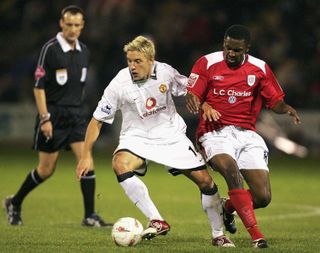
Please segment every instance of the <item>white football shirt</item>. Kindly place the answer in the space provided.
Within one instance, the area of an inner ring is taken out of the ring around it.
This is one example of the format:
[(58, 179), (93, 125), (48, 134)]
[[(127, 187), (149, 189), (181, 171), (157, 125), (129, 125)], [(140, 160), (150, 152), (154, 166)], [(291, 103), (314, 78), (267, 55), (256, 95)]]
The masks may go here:
[(165, 165), (167, 169), (173, 168), (180, 169), (190, 169), (199, 167), (205, 164), (200, 154), (195, 149), (193, 143), (186, 137), (186, 125), (181, 116), (177, 113), (172, 96), (180, 96), (186, 94), (187, 77), (182, 75), (168, 64), (155, 62), (152, 73), (149, 79), (142, 83), (136, 82), (132, 80), (129, 68), (122, 69), (110, 83), (106, 89), (93, 115), (95, 119), (111, 124), (114, 119), (116, 111), (120, 110), (122, 114), (122, 125), (120, 135), (119, 144), (116, 150), (129, 150), (138, 156), (157, 163)]
[(143, 138), (145, 142), (153, 144), (161, 144), (173, 142), (185, 137), (180, 136), (185, 134), (186, 126), (184, 121), (181, 116), (177, 113), (172, 96), (180, 96), (186, 94), (187, 77), (183, 76), (175, 69), (167, 64), (155, 61), (153, 68), (152, 74), (148, 80), (142, 83), (134, 82), (132, 78), (128, 67), (121, 70), (110, 83), (105, 90), (103, 95), (93, 115), (95, 119), (107, 123), (112, 124), (117, 110), (120, 110), (122, 114), (122, 125), (120, 135), (120, 140), (132, 137), (136, 137)]

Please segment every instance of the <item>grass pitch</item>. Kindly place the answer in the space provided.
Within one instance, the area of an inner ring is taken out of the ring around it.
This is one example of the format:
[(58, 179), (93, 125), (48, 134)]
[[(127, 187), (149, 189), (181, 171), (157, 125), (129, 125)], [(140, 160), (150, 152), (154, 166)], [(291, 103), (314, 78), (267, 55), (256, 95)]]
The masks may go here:
[[(210, 229), (206, 216), (201, 208), (199, 191), (194, 184), (182, 176), (174, 177), (170, 175), (160, 166), (152, 163), (146, 176), (142, 178), (148, 187), (150, 194), (163, 216), (170, 224), (172, 228), (168, 235), (158, 237), (151, 241), (144, 241), (133, 248), (124, 248), (116, 246), (111, 239), (111, 229), (97, 228), (85, 228), (80, 225), (83, 215), (82, 197), (80, 193), (80, 187), (75, 177), (75, 162), (71, 152), (62, 152), (58, 164), (56, 173), (46, 182), (37, 188), (25, 199), (22, 210), (23, 226), (19, 227), (13, 227), (7, 224), (6, 216), (4, 211), (0, 212), (0, 252), (22, 252), (26, 253), (47, 252), (155, 252), (238, 252), (255, 252), (260, 249), (252, 249), (250, 238), (239, 219), (237, 219), (238, 233), (230, 236), (236, 245), (235, 249), (219, 249), (211, 246)], [(320, 173), (319, 160), (302, 160), (286, 156), (271, 159), (269, 163), (273, 195), (273, 200), (267, 208), (256, 210), (259, 225), (268, 240), (270, 248), (262, 250), (266, 252), (285, 252), (289, 253), (320, 252)], [(121, 217), (131, 216), (140, 220), (145, 227), (147, 220), (133, 204), (127, 198), (117, 181), (111, 168), (110, 151), (103, 154), (97, 152), (95, 163), (97, 179), (96, 196), (96, 212), (108, 221), (114, 221)], [(0, 195), (1, 199), (10, 194), (15, 193), (29, 171), (37, 165), (37, 155), (34, 151), (0, 150), (0, 171), (1, 175), (0, 186)], [(221, 195), (226, 196), (226, 186), (219, 174), (213, 173), (215, 180), (218, 184)]]

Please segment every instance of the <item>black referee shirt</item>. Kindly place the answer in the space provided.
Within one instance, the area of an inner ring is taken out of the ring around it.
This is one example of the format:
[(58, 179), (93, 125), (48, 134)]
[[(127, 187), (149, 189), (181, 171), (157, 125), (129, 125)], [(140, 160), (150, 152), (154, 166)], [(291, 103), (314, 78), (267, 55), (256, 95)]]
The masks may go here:
[(75, 50), (73, 50), (59, 32), (56, 37), (48, 41), (43, 47), (40, 53), (37, 66), (35, 73), (35, 77), (36, 81), (34, 87), (42, 89), (45, 89), (47, 103), (49, 104), (69, 106), (77, 106), (81, 105), (83, 94), (84, 85), (86, 80), (89, 61), (89, 52), (86, 46), (77, 40)]

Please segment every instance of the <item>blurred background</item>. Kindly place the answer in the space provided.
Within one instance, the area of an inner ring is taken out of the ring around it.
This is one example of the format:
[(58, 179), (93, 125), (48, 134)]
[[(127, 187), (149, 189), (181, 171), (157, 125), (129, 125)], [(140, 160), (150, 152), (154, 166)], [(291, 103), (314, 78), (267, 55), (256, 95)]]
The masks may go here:
[[(85, 96), (85, 104), (89, 119), (106, 86), (121, 68), (125, 67), (126, 63), (122, 49), (124, 44), (141, 34), (152, 37), (156, 44), (157, 60), (167, 62), (176, 68), (183, 74), (188, 75), (196, 59), (205, 54), (222, 49), (224, 30), (234, 23), (247, 25), (252, 31), (252, 48), (250, 54), (264, 60), (270, 65), (286, 94), (286, 101), (297, 109), (304, 123), (297, 127), (293, 125), (290, 118), (263, 112), (258, 124), (258, 132), (264, 137), (275, 154), (287, 153), (303, 157), (311, 155), (319, 157), (320, 153), (320, 6), (319, 0), (245, 0), (239, 1), (199, 0), (195, 1), (181, 0), (146, 1), (138, 0), (46, 1), (40, 0), (0, 0), (0, 21), (1, 25), (0, 44), (0, 146), (17, 145), (30, 147), (32, 142), (34, 118), (36, 110), (32, 92), (36, 62), (42, 46), (60, 30), (58, 25), (61, 9), (70, 4), (76, 4), (83, 8), (86, 14), (86, 24), (80, 40), (86, 44), (91, 52), (91, 59)], [(120, 118), (112, 127), (106, 125), (97, 147), (115, 148), (120, 124)], [(193, 138), (197, 122), (196, 118), (185, 111), (183, 99), (177, 99), (177, 108), (189, 124), (188, 135)]]

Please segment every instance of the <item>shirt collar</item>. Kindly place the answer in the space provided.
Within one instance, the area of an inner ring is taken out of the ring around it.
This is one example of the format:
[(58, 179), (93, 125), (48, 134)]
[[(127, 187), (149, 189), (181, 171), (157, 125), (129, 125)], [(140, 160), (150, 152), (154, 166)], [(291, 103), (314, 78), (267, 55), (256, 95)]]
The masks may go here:
[[(63, 37), (62, 34), (62, 32), (59, 32), (56, 36), (57, 39), (62, 49), (65, 53), (72, 50), (71, 46), (68, 43)], [(76, 47), (75, 45), (76, 50), (81, 51), (81, 47), (79, 42), (80, 41), (76, 40)]]
[[(155, 62), (152, 67), (151, 71), (150, 78), (151, 79), (157, 80), (157, 66), (156, 62)], [(130, 70), (129, 70), (131, 78), (133, 83), (140, 85), (144, 84), (148, 79), (141, 80), (135, 81), (134, 81), (131, 73)]]
[(248, 56), (249, 55), (245, 54), (241, 64), (242, 65), (245, 63), (248, 57)]
[(153, 64), (152, 69), (150, 77), (152, 79), (157, 80), (157, 65), (155, 62), (154, 65)]

